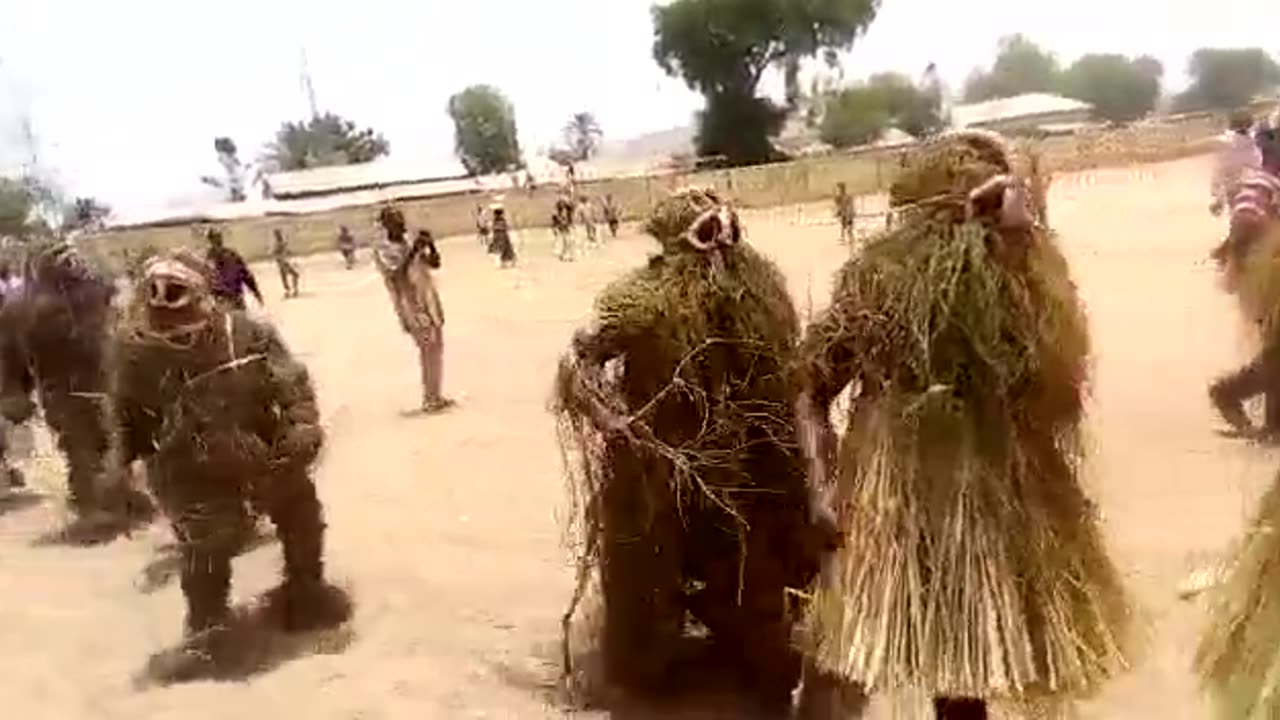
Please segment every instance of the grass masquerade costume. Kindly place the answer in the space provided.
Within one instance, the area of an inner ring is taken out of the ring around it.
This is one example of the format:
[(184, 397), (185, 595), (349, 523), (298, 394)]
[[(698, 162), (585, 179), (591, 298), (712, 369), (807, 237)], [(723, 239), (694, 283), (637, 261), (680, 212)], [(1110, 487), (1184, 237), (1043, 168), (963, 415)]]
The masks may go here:
[(284, 550), (284, 580), (272, 596), (287, 630), (303, 630), (340, 624), (350, 616), (350, 602), (342, 591), (325, 582), (323, 562), (324, 514), (309, 472), (325, 441), (315, 394), (306, 367), (293, 357), (274, 328), (216, 301), (211, 288), (214, 269), (187, 250), (158, 254), (144, 265), (129, 315), (115, 347), (112, 403), (115, 413), (115, 462), (123, 466), (140, 457), (147, 463), (148, 482), (174, 528), (183, 556), (181, 586), (187, 605), (186, 632), (195, 649), (217, 664), (230, 618), (231, 561), (251, 533), (256, 517), (265, 514), (272, 520)]
[(113, 300), (116, 291), (111, 279), (92, 269), (73, 245), (62, 241), (37, 243), (26, 252), (23, 291), (11, 294), (0, 309), (0, 408), (8, 422), (23, 424), (36, 412), (36, 398), (66, 460), (69, 492), (68, 503), (75, 516), (66, 539), (88, 542), (109, 540), (134, 522), (150, 520), (154, 507), (144, 494), (131, 490), (124, 473), (113, 473), (105, 466), (109, 443), (107, 396), (109, 339), (117, 321)]
[[(1004, 141), (991, 133), (964, 131), (929, 140), (908, 158), (889, 195), (898, 220), (841, 269), (830, 307), (808, 329), (798, 360), (801, 435), (815, 484), (826, 485), (844, 537), (843, 546), (819, 578), (804, 636), (812, 664), (801, 706), (802, 717), (857, 717), (869, 692), (912, 690), (932, 694), (940, 717), (986, 717), (985, 700), (1049, 701), (1087, 695), (1124, 666), (1129, 608), (1120, 578), (1105, 551), (1093, 506), (1080, 486), (1081, 433), (1089, 347), (1085, 313), (1053, 235), (1041, 225)], [(844, 440), (838, 442), (828, 416), (833, 399), (851, 383), (854, 391)], [(847, 706), (833, 711), (824, 692), (845, 694)]]
[[(1280, 503), (1280, 476), (1259, 503), (1258, 510), (1224, 575), (1223, 582), (1209, 592), (1210, 618), (1195, 661), (1203, 682), (1215, 701), (1215, 717), (1225, 720), (1268, 720), (1280, 716)], [(1241, 407), (1242, 399), (1259, 392), (1267, 392), (1267, 430), (1273, 433), (1280, 428), (1280, 309), (1280, 217), (1269, 211), (1247, 223), (1233, 222), (1233, 235), (1238, 231), (1249, 232), (1233, 239), (1247, 243), (1223, 261), (1228, 287), (1235, 292), (1245, 316), (1258, 330), (1262, 350), (1251, 363), (1215, 384), (1211, 391), (1227, 419), (1240, 427), (1250, 424)], [(1233, 207), (1233, 219), (1243, 214)]]
[(790, 410), (794, 398), (785, 370), (798, 339), (798, 320), (779, 270), (743, 241), (737, 216), (709, 191), (688, 189), (662, 200), (645, 227), (662, 245), (662, 254), (605, 289), (597, 299), (593, 325), (576, 334), (556, 378), (556, 407), (568, 456), (581, 543), (579, 590), (565, 622), (567, 626), (586, 586), (597, 572), (604, 604), (601, 641), (607, 683), (634, 691), (657, 694), (670, 688), (680, 671), (674, 662), (686, 631), (686, 612), (706, 627), (726, 664), (745, 673), (766, 704), (785, 706), (798, 675), (798, 660), (789, 649), (791, 618), (786, 589), (804, 587), (816, 571), (820, 551)]

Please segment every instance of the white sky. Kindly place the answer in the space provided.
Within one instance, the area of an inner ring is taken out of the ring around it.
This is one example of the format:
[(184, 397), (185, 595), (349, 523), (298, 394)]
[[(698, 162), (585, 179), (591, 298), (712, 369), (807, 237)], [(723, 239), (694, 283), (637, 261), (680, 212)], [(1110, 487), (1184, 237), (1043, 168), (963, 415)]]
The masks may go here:
[[(363, 0), (349, 4), (277, 0), (0, 0), (0, 171), (12, 171), (23, 156), (19, 118), (28, 112), (37, 137), (41, 161), (72, 193), (98, 196), (121, 209), (154, 205), (198, 191), (198, 175), (218, 173), (211, 138), (225, 133), (239, 144), (242, 156), (253, 157), (283, 120), (303, 118), (307, 109), (299, 78), (301, 46), (305, 44), (319, 105), (384, 132), (396, 158), (432, 160), (451, 155), (453, 129), (444, 107), (450, 94), (476, 81), (497, 85), (512, 98), (526, 151), (549, 144), (572, 111), (593, 110), (608, 138), (619, 139), (687, 123), (701, 101), (678, 80), (665, 77), (651, 59), (650, 0)], [(1187, 54), (1201, 46), (1261, 46), (1280, 52), (1274, 21), (1280, 17), (1273, 0), (1216, 0), (1209, 15), (1203, 5), (1155, 0), (1077, 0), (1065, 4), (1019, 0), (885, 0), (879, 17), (845, 60), (845, 77), (856, 78), (885, 69), (918, 75), (929, 61), (936, 62), (945, 80), (955, 88), (973, 67), (990, 63), (998, 36), (1021, 31), (1068, 61), (1086, 52), (1150, 53), (1165, 63), (1167, 80), (1181, 85)]]

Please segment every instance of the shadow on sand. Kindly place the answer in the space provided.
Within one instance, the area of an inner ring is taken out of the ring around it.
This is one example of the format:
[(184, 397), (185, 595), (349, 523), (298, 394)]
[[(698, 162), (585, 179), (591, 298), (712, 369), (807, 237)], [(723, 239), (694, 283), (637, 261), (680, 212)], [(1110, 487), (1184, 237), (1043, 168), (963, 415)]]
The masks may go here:
[[(154, 556), (144, 567), (136, 586), (142, 594), (151, 594), (168, 586), (180, 575), (182, 564), (182, 557), (179, 544), (171, 542), (157, 548)], [(259, 526), (238, 553), (242, 555), (274, 543), (277, 539), (272, 529)]]
[(604, 683), (599, 655), (593, 653), (575, 658), (573, 675), (567, 677), (562, 674), (558, 656), (560, 648), (538, 648), (532, 662), (520, 667), (507, 661), (495, 663), (495, 673), (512, 686), (540, 695), (551, 705), (559, 707), (568, 714), (593, 713), (611, 720), (786, 720), (790, 714), (788, 708), (762, 708), (751, 688), (739, 677), (725, 668), (724, 659), (715, 657), (712, 645), (706, 638), (686, 638), (678, 660), (670, 674), (674, 681), (656, 697), (639, 698), (608, 689)]
[(43, 504), (49, 500), (49, 496), (35, 491), (18, 489), (0, 493), (0, 516), (22, 511)]
[(151, 656), (146, 665), (134, 678), (135, 688), (142, 690), (185, 682), (204, 680), (231, 682), (243, 681), (272, 670), (292, 660), (308, 656), (342, 654), (357, 637), (350, 619), (334, 628), (302, 632), (285, 632), (283, 610), (272, 598), (272, 593), (266, 593), (252, 601), (235, 608), (229, 625), (195, 638), (188, 638)]

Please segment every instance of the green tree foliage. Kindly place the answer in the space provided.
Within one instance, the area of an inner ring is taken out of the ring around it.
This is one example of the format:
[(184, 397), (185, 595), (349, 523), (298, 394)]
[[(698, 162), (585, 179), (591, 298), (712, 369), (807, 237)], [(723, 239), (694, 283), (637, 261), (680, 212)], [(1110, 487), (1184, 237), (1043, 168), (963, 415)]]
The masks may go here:
[(1099, 118), (1115, 122), (1130, 122), (1151, 113), (1160, 95), (1163, 67), (1157, 59), (1147, 56), (1131, 59), (1119, 54), (1089, 54), (1078, 58), (1062, 75), (1062, 90), (1068, 96), (1093, 105)]
[(824, 143), (840, 149), (871, 143), (878, 139), (890, 123), (891, 119), (884, 102), (883, 96), (874, 88), (864, 85), (840, 90), (828, 96), (825, 102), (822, 120), (819, 126), (819, 135)]
[(562, 137), (567, 155), (571, 162), (584, 162), (596, 154), (603, 134), (602, 130), (593, 114), (589, 112), (580, 112), (574, 114), (562, 129)]
[(92, 197), (76, 197), (66, 208), (61, 228), (65, 231), (88, 231), (101, 230), (112, 213), (110, 206)]
[(29, 224), (33, 219), (35, 203), (25, 182), (16, 179), (0, 177), (0, 237), (10, 237), (25, 238), (30, 231)]
[(963, 97), (966, 102), (977, 102), (1035, 92), (1055, 92), (1059, 89), (1061, 69), (1056, 57), (1023, 35), (1016, 34), (1000, 38), (997, 56), (990, 70), (975, 70), (965, 82)]
[(66, 215), (66, 208), (62, 201), (62, 196), (53, 184), (32, 176), (18, 178), (0, 177), (0, 237), (11, 237), (21, 239), (50, 235), (52, 231), (51, 217), (56, 224)]
[(916, 137), (923, 137), (940, 129), (943, 125), (940, 96), (928, 88), (916, 84), (908, 77), (899, 73), (880, 73), (870, 77), (865, 83), (829, 93), (825, 102), (819, 132), (822, 140), (833, 147), (843, 148), (875, 142), (890, 125)]
[(935, 89), (918, 85), (904, 74), (888, 72), (872, 75), (866, 84), (879, 96), (892, 125), (912, 136), (919, 138), (937, 131), (943, 126), (945, 120), (941, 116), (942, 99)]
[(1191, 80), (1190, 87), (1176, 98), (1175, 106), (1179, 111), (1228, 110), (1248, 105), (1255, 96), (1275, 89), (1280, 83), (1280, 67), (1274, 58), (1261, 48), (1201, 48), (1193, 53), (1189, 61), (1188, 70)]
[(771, 160), (777, 155), (769, 139), (781, 130), (786, 111), (755, 95), (764, 73), (772, 67), (792, 68), (787, 74), (794, 95), (799, 60), (822, 55), (829, 64), (835, 64), (837, 51), (851, 47), (856, 37), (868, 27), (876, 15), (881, 0), (677, 0), (653, 8), (654, 34), (653, 57), (662, 69), (704, 96), (706, 104), (699, 116), (698, 149), (702, 156), (721, 156), (730, 164), (746, 164)]
[(368, 128), (360, 129), (352, 122), (333, 113), (324, 113), (304, 121), (284, 123), (264, 151), (263, 165), (273, 172), (290, 171), (319, 167), (369, 162), (389, 153), (389, 145), (382, 135)]
[(473, 175), (483, 175), (507, 171), (522, 164), (514, 107), (500, 91), (490, 85), (474, 85), (452, 96), (448, 103), (448, 112), (455, 125), (455, 153), (467, 171)]

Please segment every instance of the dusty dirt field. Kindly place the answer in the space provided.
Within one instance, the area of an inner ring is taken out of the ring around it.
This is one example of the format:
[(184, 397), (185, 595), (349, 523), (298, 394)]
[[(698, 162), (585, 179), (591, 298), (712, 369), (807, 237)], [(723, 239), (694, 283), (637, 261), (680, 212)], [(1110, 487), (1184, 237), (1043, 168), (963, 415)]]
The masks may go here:
[[(520, 237), (521, 267), (499, 273), (470, 237), (446, 241), (440, 284), (448, 315), (447, 388), (462, 404), (448, 416), (401, 418), (418, 397), (413, 351), (399, 331), (367, 255), (355, 271), (344, 271), (336, 254), (307, 259), (303, 298), (283, 302), (273, 267), (259, 268), (271, 315), (313, 370), (328, 421), (330, 442), (318, 477), (329, 518), (330, 571), (354, 588), (358, 603), (354, 642), (338, 654), (305, 654), (249, 681), (137, 690), (132, 682), (148, 655), (178, 640), (183, 606), (175, 583), (148, 595), (138, 590), (142, 570), (168, 535), (163, 526), (96, 550), (31, 545), (33, 538), (58, 523), (60, 482), (56, 468), (39, 462), (32, 481), (52, 495), (41, 504), (0, 515), (0, 705), (11, 718), (342, 718), (542, 718), (562, 715), (534, 686), (556, 672), (551, 662), (571, 578), (561, 541), (562, 474), (546, 399), (556, 357), (601, 285), (642, 260), (652, 246), (632, 232), (572, 265), (551, 258), (549, 237), (540, 231)], [(1203, 610), (1176, 599), (1175, 586), (1189, 568), (1231, 541), (1275, 466), (1269, 451), (1220, 437), (1205, 395), (1206, 382), (1246, 355), (1233, 310), (1204, 260), (1222, 225), (1205, 212), (1208, 168), (1206, 159), (1060, 177), (1050, 207), (1091, 313), (1096, 353), (1096, 398), (1089, 422), (1096, 447), (1090, 481), (1103, 508), (1112, 545), (1152, 626), (1149, 654), (1083, 711), (1084, 718), (1205, 718), (1189, 666)], [(784, 266), (801, 309), (825, 303), (830, 277), (843, 255), (825, 205), (747, 213), (749, 238)], [(279, 550), (269, 545), (238, 560), (235, 596), (244, 601), (274, 583)]]

